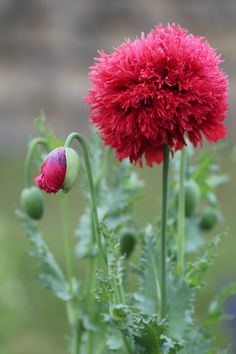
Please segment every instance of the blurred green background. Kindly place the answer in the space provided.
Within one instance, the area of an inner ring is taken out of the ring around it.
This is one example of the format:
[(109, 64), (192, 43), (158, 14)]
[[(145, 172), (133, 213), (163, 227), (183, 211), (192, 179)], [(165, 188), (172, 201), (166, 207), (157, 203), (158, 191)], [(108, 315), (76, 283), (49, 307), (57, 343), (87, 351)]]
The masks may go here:
[[(65, 354), (67, 326), (64, 309), (60, 302), (47, 291), (42, 289), (35, 279), (31, 261), (27, 254), (29, 246), (21, 227), (14, 215), (14, 210), (19, 204), (19, 197), (23, 184), (23, 162), (27, 138), (36, 134), (33, 120), (43, 108), (48, 118), (48, 124), (62, 139), (71, 131), (76, 129), (88, 135), (88, 113), (82, 99), (86, 94), (89, 84), (87, 73), (98, 48), (110, 51), (126, 37), (133, 38), (142, 31), (146, 31), (159, 22), (179, 22), (196, 35), (205, 35), (211, 44), (217, 48), (225, 60), (223, 66), (230, 78), (230, 102), (231, 108), (228, 116), (229, 138), (225, 148), (221, 152), (221, 170), (230, 174), (231, 179), (229, 183), (220, 187), (218, 193), (225, 220), (225, 225), (229, 225), (229, 235), (219, 247), (219, 256), (214, 267), (208, 272), (206, 278), (208, 289), (199, 299), (198, 308), (200, 316), (217, 290), (232, 280), (236, 280), (235, 236), (236, 226), (235, 209), (236, 181), (236, 169), (235, 124), (234, 119), (236, 82), (235, 69), (236, 49), (234, 44), (236, 32), (235, 24), (236, 4), (235, 0), (179, 0), (148, 0), (144, 1), (138, 0), (1, 0), (0, 5), (0, 104), (1, 108), (0, 121), (0, 188), (1, 192), (0, 203), (0, 354)], [(138, 171), (146, 183), (145, 192), (141, 200), (137, 203), (136, 214), (141, 226), (152, 220), (159, 209), (160, 181), (160, 166), (155, 168)], [(45, 219), (40, 223), (50, 246), (54, 249), (58, 259), (63, 263), (63, 254), (60, 224), (58, 222), (59, 209), (57, 197), (47, 198)], [(228, 343), (235, 345), (232, 353), (236, 353), (236, 345), (235, 340), (236, 324), (232, 321), (230, 326), (225, 323), (213, 330), (217, 343), (222, 346)], [(82, 206), (81, 195), (75, 190), (70, 194), (71, 224), (74, 226)], [(236, 313), (236, 298), (231, 303), (231, 310)], [(217, 229), (222, 230), (226, 226), (222, 225)]]

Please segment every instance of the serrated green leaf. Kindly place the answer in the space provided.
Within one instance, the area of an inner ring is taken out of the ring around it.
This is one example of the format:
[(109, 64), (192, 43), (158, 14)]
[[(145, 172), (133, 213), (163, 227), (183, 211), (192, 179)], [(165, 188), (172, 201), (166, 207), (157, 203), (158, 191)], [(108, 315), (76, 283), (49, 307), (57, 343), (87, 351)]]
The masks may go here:
[(45, 127), (46, 117), (43, 111), (41, 111), (39, 116), (35, 119), (35, 124), (36, 128), (41, 135), (41, 136), (47, 140), (48, 144), (52, 150), (56, 148), (64, 145), (64, 140), (59, 140), (55, 135), (52, 130)]
[(206, 333), (195, 326), (195, 328), (191, 328), (187, 331), (186, 336), (186, 341), (184, 344), (183, 348), (178, 351), (179, 354), (214, 354), (211, 351), (212, 342), (210, 338), (206, 335)]
[(97, 246), (93, 244), (93, 232), (91, 218), (91, 213), (90, 208), (86, 208), (84, 212), (79, 221), (79, 225), (75, 231), (75, 236), (77, 241), (76, 248), (76, 254), (79, 259), (81, 259), (92, 256), (96, 255), (98, 251)]
[(221, 290), (216, 296), (211, 303), (209, 307), (208, 313), (204, 321), (205, 325), (211, 325), (216, 323), (220, 321), (221, 320), (230, 319), (232, 318), (228, 315), (224, 313), (222, 308), (225, 301), (231, 296), (236, 294), (236, 282), (233, 282), (226, 286), (221, 289)]
[(118, 331), (114, 331), (114, 329), (112, 334), (108, 334), (106, 344), (107, 348), (112, 351), (118, 351), (118, 349), (120, 354), (120, 351), (123, 346), (123, 340), (120, 332)]
[(161, 353), (164, 354), (173, 354), (177, 352), (176, 349), (180, 347), (173, 341), (173, 339), (164, 334), (162, 334), (161, 333), (160, 338), (162, 342), (161, 349)]
[(184, 334), (189, 326), (192, 324), (192, 320), (191, 316), (193, 311), (193, 290), (189, 288), (184, 278), (180, 277), (174, 276), (169, 275), (167, 282), (167, 333), (170, 337), (175, 339), (181, 342), (182, 338), (184, 338)]
[(107, 276), (103, 270), (97, 270), (96, 275), (97, 280), (98, 284), (96, 296), (98, 301), (106, 304), (112, 303), (112, 299), (114, 291), (109, 282), (109, 280)]
[(186, 237), (185, 252), (190, 253), (196, 252), (204, 245), (205, 241), (204, 236), (199, 226), (199, 222), (198, 218), (194, 217), (186, 219)]
[(156, 317), (154, 316), (153, 316), (146, 320), (142, 319), (139, 324), (139, 335), (136, 334), (135, 339), (136, 344), (144, 349), (145, 349), (144, 353), (154, 354), (160, 352), (163, 342), (161, 339), (161, 333), (163, 332), (164, 326), (161, 325), (163, 324), (159, 324)]
[(160, 297), (161, 299), (160, 290), (160, 254), (156, 244), (154, 240), (154, 230), (151, 225), (146, 227), (144, 234), (144, 243), (143, 252), (141, 258), (141, 274), (139, 290), (135, 295), (136, 305), (139, 310), (145, 315), (150, 316), (159, 312), (160, 308)]
[(231, 178), (227, 175), (213, 175), (208, 178), (207, 182), (210, 188), (214, 188), (222, 184), (223, 184), (227, 183), (230, 179)]
[(202, 256), (198, 257), (196, 261), (188, 263), (187, 268), (186, 277), (187, 281), (191, 287), (200, 288), (204, 286), (203, 276), (210, 265), (214, 263), (215, 258), (217, 254), (217, 247), (219, 243), (225, 235), (225, 233), (223, 234), (217, 235), (216, 237), (209, 241), (207, 248), (205, 252)]
[[(55, 295), (63, 301), (67, 301), (71, 299), (73, 295), (70, 290), (67, 282), (65, 278), (64, 274), (55, 259), (53, 255), (49, 250), (44, 240), (42, 234), (38, 230), (35, 223), (23, 212), (20, 210), (16, 210), (16, 215), (22, 224), (25, 230), (27, 236), (30, 242), (34, 248), (29, 254), (35, 259), (35, 268), (38, 279), (44, 287), (52, 290)], [(77, 282), (74, 282), (74, 291), (77, 292), (78, 290), (78, 286)]]
[(119, 240), (117, 234), (109, 230), (105, 221), (105, 219), (101, 224), (100, 229), (105, 241), (105, 245), (107, 253), (107, 260), (108, 280), (114, 294), (115, 295), (113, 300), (117, 305), (118, 298), (122, 297), (121, 293), (123, 286), (123, 257), (120, 256), (120, 245)]
[[(125, 227), (129, 226), (129, 228), (138, 228), (134, 225), (133, 216), (133, 210), (134, 202), (139, 195), (143, 184), (132, 170), (132, 166), (126, 160), (118, 164), (109, 164), (110, 149), (104, 150), (100, 140), (93, 130), (92, 137), (88, 145), (90, 161), (92, 169), (96, 192), (96, 196), (98, 208), (99, 219), (102, 220), (106, 218), (106, 226), (109, 232), (114, 232), (116, 235), (116, 242), (119, 243), (119, 237), (118, 233), (122, 231)], [(76, 250), (78, 257), (82, 258), (91, 254), (90, 247), (92, 232), (89, 209), (86, 209), (80, 221), (76, 232), (78, 243)], [(86, 198), (86, 199), (90, 201), (90, 194), (86, 178), (82, 187), (82, 191)]]

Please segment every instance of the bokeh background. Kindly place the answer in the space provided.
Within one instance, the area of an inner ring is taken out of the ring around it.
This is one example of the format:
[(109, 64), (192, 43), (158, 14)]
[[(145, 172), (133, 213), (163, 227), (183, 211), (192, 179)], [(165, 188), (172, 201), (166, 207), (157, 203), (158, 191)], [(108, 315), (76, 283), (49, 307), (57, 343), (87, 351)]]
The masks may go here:
[[(230, 228), (229, 235), (219, 248), (219, 256), (215, 265), (205, 278), (210, 288), (200, 298), (198, 306), (200, 315), (207, 306), (209, 300), (220, 287), (232, 280), (236, 280), (236, 242), (235, 238), (236, 224), (235, 212), (236, 202), (236, 156), (235, 139), (236, 135), (234, 115), (236, 100), (236, 48), (235, 44), (236, 32), (236, 0), (229, 0), (69, 0), (0, 0), (0, 192), (0, 354), (66, 354), (65, 335), (67, 328), (64, 309), (60, 302), (38, 284), (34, 278), (31, 261), (27, 255), (29, 246), (21, 227), (14, 216), (14, 210), (19, 204), (19, 195), (23, 185), (23, 161), (27, 139), (35, 134), (34, 119), (42, 108), (48, 117), (47, 125), (53, 128), (57, 135), (63, 138), (72, 130), (79, 130), (87, 135), (89, 129), (88, 112), (82, 100), (89, 88), (88, 71), (99, 48), (111, 53), (113, 47), (122, 42), (124, 37), (134, 37), (142, 31), (146, 32), (157, 23), (178, 22), (189, 29), (194, 34), (206, 36), (211, 44), (221, 52), (226, 62), (222, 65), (230, 77), (230, 110), (227, 123), (229, 127), (229, 139), (221, 153), (221, 169), (232, 176), (229, 183), (219, 188), (218, 194), (226, 223)], [(158, 187), (158, 167), (139, 172), (146, 182), (145, 195), (137, 207), (136, 212), (142, 225), (153, 219), (156, 210)], [(55, 251), (58, 258), (62, 259), (63, 255), (60, 228), (57, 222), (59, 212), (56, 198), (47, 198), (46, 216), (41, 224), (49, 244)], [(233, 346), (232, 353), (236, 353), (236, 322), (232, 321), (214, 329), (217, 344), (223, 346), (230, 342)], [(75, 193), (71, 198), (71, 204), (77, 206), (81, 211), (80, 195)], [(236, 314), (236, 299), (232, 298), (227, 307)], [(76, 223), (77, 214), (72, 214), (72, 223)]]

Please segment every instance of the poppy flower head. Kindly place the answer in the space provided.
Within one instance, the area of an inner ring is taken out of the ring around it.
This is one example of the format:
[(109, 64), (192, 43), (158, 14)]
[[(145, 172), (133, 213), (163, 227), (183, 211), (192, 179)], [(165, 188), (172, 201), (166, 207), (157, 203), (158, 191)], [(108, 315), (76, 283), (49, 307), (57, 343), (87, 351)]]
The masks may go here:
[(68, 192), (72, 187), (75, 181), (78, 171), (78, 156), (74, 150), (70, 148), (59, 147), (53, 150), (46, 158), (44, 162), (41, 167), (41, 171), (40, 175), (36, 177), (34, 181), (39, 187), (39, 188), (44, 190), (48, 193), (57, 193), (61, 188), (64, 192)]
[(222, 61), (214, 49), (207, 42), (204, 37), (198, 37), (188, 33), (188, 31), (175, 24), (171, 24), (164, 27), (160, 25), (151, 30), (147, 36), (143, 35), (132, 42), (128, 39), (110, 54), (105, 54), (102, 50), (94, 66), (91, 67), (90, 75), (92, 86), (85, 101), (91, 108), (91, 120), (98, 128), (105, 143), (115, 149), (119, 159), (129, 158), (131, 162), (142, 164), (142, 159), (144, 155), (148, 166), (163, 162), (163, 144), (168, 144), (172, 153), (186, 146), (186, 136), (196, 148), (198, 144), (202, 145), (203, 135), (210, 142), (216, 142), (219, 138), (226, 138), (226, 128), (223, 124), (228, 107), (226, 102), (228, 95), (228, 79), (219, 65)]

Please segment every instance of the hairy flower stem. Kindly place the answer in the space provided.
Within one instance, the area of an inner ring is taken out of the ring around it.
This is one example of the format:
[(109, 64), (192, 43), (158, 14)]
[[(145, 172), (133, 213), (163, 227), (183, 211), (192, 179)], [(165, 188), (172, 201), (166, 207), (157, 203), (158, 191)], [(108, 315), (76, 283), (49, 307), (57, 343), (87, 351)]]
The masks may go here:
[[(89, 311), (89, 316), (91, 323), (93, 323), (95, 315), (95, 297), (93, 291), (96, 285), (96, 271), (97, 267), (98, 259), (94, 254), (92, 254), (93, 250), (93, 246), (96, 242), (96, 237), (95, 222), (94, 224), (92, 213), (91, 216), (91, 230), (92, 236), (90, 244), (90, 254), (89, 263), (88, 280), (85, 293), (85, 300), (87, 300), (87, 302), (86, 306), (88, 307)], [(93, 351), (93, 332), (89, 331), (88, 335), (87, 348), (87, 354), (91, 354)]]
[[(126, 302), (126, 300), (125, 298), (122, 284), (117, 282), (117, 280), (114, 276), (112, 279), (112, 283), (114, 290), (114, 298), (115, 304), (123, 304), (123, 306)], [(129, 354), (133, 354), (133, 351), (129, 340), (126, 335), (126, 334), (123, 333), (122, 335), (124, 346), (125, 344), (126, 349)], [(109, 263), (108, 261), (108, 272), (110, 275)]]
[(102, 256), (105, 263), (107, 265), (107, 261), (106, 256), (103, 249), (102, 240), (99, 224), (98, 214), (97, 209), (96, 197), (94, 185), (91, 168), (88, 153), (87, 147), (86, 143), (84, 139), (79, 133), (75, 132), (72, 132), (67, 138), (65, 143), (65, 147), (71, 147), (72, 141), (75, 139), (79, 142), (83, 155), (86, 170), (91, 198), (91, 210), (93, 218), (93, 221), (95, 225), (96, 242), (98, 246), (100, 253)]
[(28, 187), (30, 187), (31, 183), (31, 175), (30, 170), (32, 158), (34, 153), (37, 146), (38, 145), (43, 145), (49, 152), (50, 148), (46, 139), (39, 137), (35, 137), (37, 138), (32, 139), (29, 145), (25, 161), (24, 169), (24, 173), (25, 185)]
[[(96, 285), (96, 272), (98, 261), (98, 257), (92, 254), (93, 250), (93, 246), (96, 242), (96, 235), (95, 224), (93, 220), (93, 216), (91, 212), (91, 229), (92, 237), (90, 243), (90, 252), (88, 278), (85, 295), (85, 299), (88, 299), (88, 303), (89, 313), (91, 323), (93, 323), (95, 315), (95, 299), (93, 291)], [(107, 148), (104, 155), (103, 162), (100, 172), (97, 179), (94, 181), (95, 195), (99, 187), (100, 181), (102, 177), (106, 172), (108, 159), (111, 151), (109, 148)], [(89, 331), (88, 336), (87, 350), (87, 354), (93, 353), (93, 332)]]
[[(74, 139), (78, 140), (79, 144), (80, 144), (84, 159), (87, 176), (90, 190), (91, 200), (91, 207), (92, 219), (94, 227), (95, 237), (96, 242), (99, 248), (100, 253), (102, 256), (105, 263), (106, 267), (108, 267), (107, 257), (103, 249), (102, 240), (99, 224), (98, 214), (97, 210), (96, 195), (93, 179), (86, 142), (83, 137), (78, 133), (75, 132), (70, 134), (67, 138), (65, 143), (65, 147), (70, 147)], [(123, 334), (124, 343), (129, 354), (133, 354), (130, 344), (127, 338)], [(117, 285), (118, 284), (114, 284), (115, 289), (117, 289), (116, 298), (116, 303), (121, 303), (121, 301)], [(92, 343), (92, 339), (90, 336), (87, 350), (90, 351)], [(94, 279), (92, 276), (91, 280), (92, 284)], [(96, 264), (93, 265), (96, 267)]]
[(162, 187), (162, 211), (161, 234), (161, 318), (164, 318), (166, 315), (166, 278), (167, 278), (166, 274), (167, 252), (166, 247), (167, 239), (166, 241), (167, 210), (168, 188), (168, 178), (169, 156), (169, 148), (167, 144), (166, 143), (163, 147), (164, 159), (163, 164)]
[(177, 239), (177, 271), (179, 275), (183, 272), (184, 268), (184, 260), (185, 238), (185, 181), (186, 159), (186, 150), (184, 147), (181, 151), (180, 169), (179, 180), (179, 186), (178, 207), (178, 218)]

